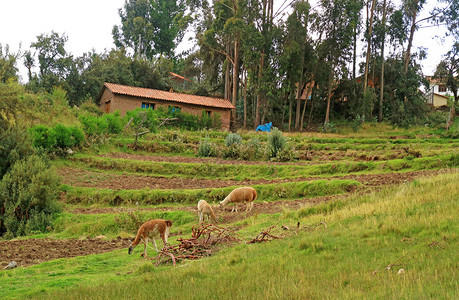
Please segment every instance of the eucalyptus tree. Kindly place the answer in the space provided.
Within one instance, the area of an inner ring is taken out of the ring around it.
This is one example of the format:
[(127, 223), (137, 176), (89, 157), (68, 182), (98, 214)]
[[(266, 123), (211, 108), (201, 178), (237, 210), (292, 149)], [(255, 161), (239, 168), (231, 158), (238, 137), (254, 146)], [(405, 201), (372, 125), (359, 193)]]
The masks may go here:
[(356, 3), (357, 0), (320, 0), (321, 9), (316, 18), (315, 29), (323, 39), (318, 48), (319, 56), (323, 59), (324, 67), (328, 69), (328, 79), (326, 84), (327, 88), (327, 105), (325, 115), (325, 123), (329, 123), (329, 119), (331, 102), (332, 91), (337, 82), (336, 77), (347, 73), (346, 64), (351, 55), (353, 35), (356, 23), (352, 21), (359, 17), (360, 8)]
[(16, 53), (10, 52), (8, 44), (3, 47), (0, 43), (0, 83), (5, 83), (11, 80), (18, 82), (18, 69), (16, 65), (18, 59), (20, 55), (20, 50)]
[(171, 58), (174, 54), (174, 50), (181, 41), (189, 24), (192, 20), (192, 16), (188, 12), (188, 8), (186, 0), (127, 0), (123, 8), (119, 9), (119, 15), (121, 19), (121, 25), (113, 27), (112, 33), (115, 44), (119, 48), (123, 47), (133, 51), (134, 55), (141, 56), (151, 59), (156, 55), (165, 55)]
[(415, 32), (418, 24), (416, 21), (418, 15), (426, 1), (427, 0), (403, 0), (403, 7), (405, 15), (408, 21), (407, 23), (410, 24), (410, 31), (408, 39), (408, 43), (407, 48), (404, 54), (404, 62), (403, 73), (407, 72), (411, 57), (411, 50)]
[[(313, 61), (314, 57), (313, 39), (309, 36), (308, 31), (310, 23), (310, 4), (306, 1), (298, 1), (292, 5), (293, 9), (292, 13), (288, 17), (284, 26), (284, 34), (283, 51), (279, 58), (281, 66), (282, 74), (284, 74), (284, 82), (286, 97), (289, 101), (289, 131), (292, 123), (293, 103), (292, 99), (296, 98), (295, 130), (299, 130), (302, 123), (301, 112), (301, 96), (308, 83), (312, 82), (314, 77), (313, 73), (314, 65)], [(303, 118), (307, 100), (306, 99), (303, 111)]]
[(364, 76), (364, 92), (365, 94), (367, 88), (368, 82), (368, 72), (371, 49), (371, 43), (373, 27), (374, 16), (375, 8), (377, 3), (376, 0), (372, 0), (372, 3), (370, 11), (370, 15), (368, 23), (367, 38), (367, 45), (366, 58)]
[[(69, 81), (66, 79), (75, 67), (74, 57), (66, 51), (65, 46), (69, 38), (64, 34), (61, 35), (53, 31), (49, 34), (42, 34), (38, 36), (36, 42), (31, 43), (31, 48), (34, 48), (34, 57), (36, 54), (39, 71), (37, 75), (32, 77), (28, 84), (28, 87), (35, 91), (42, 89), (49, 92), (56, 86), (61, 86), (68, 91), (69, 85), (68, 87)], [(25, 63), (28, 64), (32, 63), (31, 57), (27, 56), (25, 58)]]

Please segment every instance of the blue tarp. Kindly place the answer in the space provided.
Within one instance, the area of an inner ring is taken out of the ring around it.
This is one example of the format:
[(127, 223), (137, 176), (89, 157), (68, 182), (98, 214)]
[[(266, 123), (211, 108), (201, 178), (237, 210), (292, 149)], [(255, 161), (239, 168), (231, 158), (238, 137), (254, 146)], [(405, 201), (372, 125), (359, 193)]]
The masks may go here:
[(270, 123), (267, 123), (263, 125), (259, 125), (256, 129), (256, 131), (261, 131), (270, 132), (272, 126), (272, 122), (268, 122)]

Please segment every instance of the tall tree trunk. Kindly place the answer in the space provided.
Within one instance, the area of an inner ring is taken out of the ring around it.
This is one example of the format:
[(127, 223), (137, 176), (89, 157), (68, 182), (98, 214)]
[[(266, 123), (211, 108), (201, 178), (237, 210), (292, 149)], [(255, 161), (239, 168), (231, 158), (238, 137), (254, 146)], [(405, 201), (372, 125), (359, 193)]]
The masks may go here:
[(311, 81), (307, 86), (306, 91), (306, 97), (303, 109), (300, 126), (300, 131), (303, 131), (303, 128), (305, 113), (308, 100), (308, 95), (311, 94), (314, 84), (312, 80), (314, 79), (311, 79)]
[(331, 96), (333, 73), (333, 64), (332, 67), (331, 66), (330, 71), (328, 83), (327, 100), (327, 105), (325, 119), (324, 123), (329, 123), (330, 105), (331, 100)]
[(312, 120), (312, 114), (314, 106), (314, 99), (313, 95), (314, 91), (314, 87), (313, 90), (311, 92), (311, 106), (308, 120), (308, 124), (307, 127), (310, 128)]
[(353, 54), (353, 78), (355, 81), (356, 75), (356, 67), (357, 49), (357, 24), (354, 29), (354, 37)]
[(262, 97), (262, 82), (263, 78), (264, 62), (264, 53), (262, 52), (261, 54), (258, 75), (258, 82), (257, 101), (256, 105), (255, 122), (254, 127), (256, 128), (260, 123), (260, 113), (261, 111), (263, 98)]
[(244, 85), (243, 95), (244, 107), (243, 125), (244, 130), (245, 129), (247, 129), (247, 82), (247, 70), (245, 70), (243, 71)]
[[(233, 80), (232, 99), (232, 103), (236, 108), (237, 102), (238, 89), (239, 69), (239, 40), (235, 38), (234, 45), (234, 57)], [(234, 126), (237, 119), (236, 113), (236, 109), (235, 109), (231, 111), (231, 126)]]
[(293, 102), (291, 98), (292, 98), (292, 93), (290, 93), (289, 102), (289, 118), (288, 127), (288, 131), (291, 131), (292, 115), (293, 106)]
[[(225, 99), (230, 100), (231, 98), (231, 93), (230, 74), (231, 76), (230, 67), (231, 69), (230, 62), (230, 61), (227, 57), (226, 61), (225, 80)], [(226, 49), (228, 54), (229, 52), (230, 54), (230, 46), (228, 42)]]
[(381, 65), (380, 86), (380, 97), (379, 102), (378, 117), (378, 121), (382, 123), (383, 117), (383, 109), (384, 87), (384, 69), (385, 65), (384, 50), (385, 46), (386, 26), (386, 0), (384, 0), (383, 5), (383, 14), (382, 21), (383, 31), (383, 35), (381, 49), (382, 65)]
[(295, 125), (295, 130), (298, 131), (299, 131), (300, 125), (301, 107), (301, 99), (303, 88), (303, 76), (302, 74), (300, 82), (298, 82), (298, 85), (296, 95), (296, 106)]
[(407, 72), (410, 61), (412, 43), (413, 41), (414, 35), (416, 28), (416, 19), (418, 11), (418, 4), (419, 0), (415, 0), (414, 3), (413, 7), (414, 7), (410, 32), (407, 49), (405, 53), (403, 73), (406, 74)]
[(371, 45), (372, 30), (373, 24), (374, 13), (376, 2), (376, 0), (373, 0), (372, 3), (370, 15), (369, 25), (368, 34), (368, 40), (366, 58), (365, 70), (364, 83), (364, 93), (366, 92), (368, 81), (368, 74), (369, 64)]

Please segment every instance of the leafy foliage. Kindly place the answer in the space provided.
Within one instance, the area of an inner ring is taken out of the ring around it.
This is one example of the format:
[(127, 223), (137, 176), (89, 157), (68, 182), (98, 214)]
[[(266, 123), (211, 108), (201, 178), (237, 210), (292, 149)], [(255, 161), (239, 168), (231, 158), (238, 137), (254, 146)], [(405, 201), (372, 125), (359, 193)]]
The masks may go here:
[(19, 160), (13, 165), (11, 169), (2, 179), (0, 183), (0, 231), (2, 235), (6, 233), (6, 237), (12, 237), (29, 233), (36, 231), (45, 231), (48, 226), (50, 226), (54, 214), (60, 211), (57, 201), (58, 197), (59, 178), (50, 167), (48, 163), (42, 157), (35, 155), (31, 155), (26, 158)]
[(273, 129), (268, 136), (269, 154), (270, 158), (275, 158), (280, 151), (286, 147), (286, 140), (282, 133), (279, 129), (275, 128), (273, 128)]

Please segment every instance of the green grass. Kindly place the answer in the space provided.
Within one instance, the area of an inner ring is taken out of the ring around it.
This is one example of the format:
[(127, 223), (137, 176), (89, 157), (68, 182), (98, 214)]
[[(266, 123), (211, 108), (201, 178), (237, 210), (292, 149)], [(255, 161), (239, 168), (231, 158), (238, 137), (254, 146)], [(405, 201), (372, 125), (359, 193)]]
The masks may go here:
[[(459, 187), (459, 172), (426, 179), (420, 179), (408, 184), (387, 188), (377, 193), (351, 197), (337, 202), (308, 207), (295, 211), (285, 211), (281, 214), (254, 216), (234, 224), (241, 226), (240, 235), (246, 240), (253, 238), (256, 233), (273, 224), (284, 224), (293, 229), (298, 221), (303, 225), (314, 225), (323, 220), (328, 227), (320, 226), (311, 231), (305, 230), (288, 238), (263, 244), (240, 244), (234, 247), (224, 249), (210, 258), (182, 263), (176, 267), (168, 266), (154, 267), (152, 263), (127, 254), (122, 250), (104, 254), (54, 261), (30, 267), (0, 272), (0, 296), (4, 298), (25, 298), (33, 295), (39, 298), (90, 299), (123, 299), (127, 298), (154, 299), (294, 299), (326, 298), (341, 299), (369, 298), (384, 299), (423, 299), (428, 298), (453, 299), (459, 296), (458, 276), (459, 264), (459, 222), (457, 218)], [(397, 271), (403, 267), (405, 274), (397, 275)], [(390, 264), (395, 264), (389, 271), (384, 269)]]
[[(114, 190), (90, 188), (78, 187), (74, 187), (63, 185), (62, 189), (65, 193), (64, 199), (66, 203), (89, 205), (97, 204), (108, 205), (127, 205), (131, 206), (137, 203), (141, 205), (176, 204), (196, 204), (199, 199), (204, 199), (213, 204), (224, 199), (236, 186), (220, 188), (196, 189), (179, 189), (163, 190), (153, 189), (131, 190)], [(354, 180), (314, 180), (312, 181), (280, 183), (257, 185), (253, 185), (258, 194), (257, 201), (273, 201), (281, 199), (291, 200), (303, 197), (315, 197), (329, 195), (341, 194), (354, 189), (362, 184)]]
[(303, 165), (294, 164), (280, 165), (267, 164), (247, 165), (238, 165), (207, 163), (180, 163), (145, 161), (141, 161), (130, 159), (119, 159), (82, 155), (77, 155), (71, 158), (72, 161), (76, 162), (75, 166), (95, 170), (99, 170), (148, 175), (167, 177), (173, 177), (196, 178), (211, 179), (254, 180), (258, 179), (275, 178), (282, 179), (317, 176), (345, 175), (351, 173), (374, 171), (403, 171), (425, 170), (457, 166), (451, 163), (453, 157), (459, 155), (454, 150), (451, 154), (445, 154), (432, 157), (427, 157), (415, 158), (409, 155), (404, 159), (395, 159), (388, 161), (352, 162), (347, 161), (327, 162), (321, 164)]

